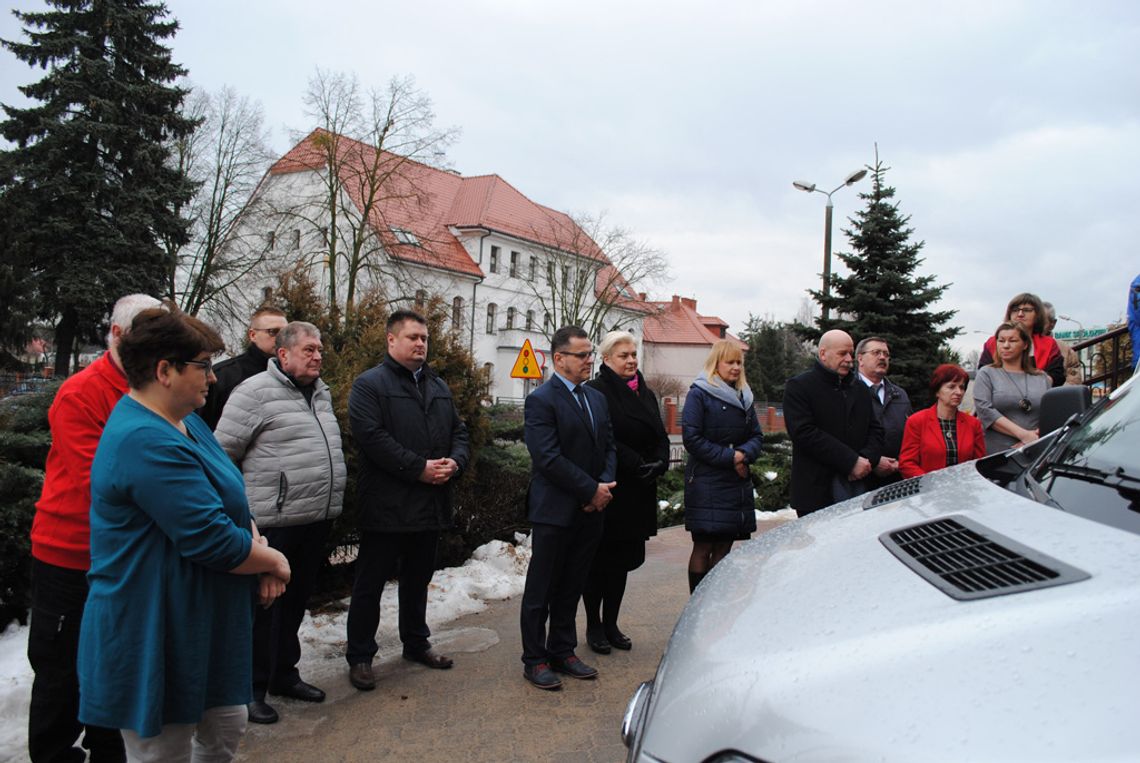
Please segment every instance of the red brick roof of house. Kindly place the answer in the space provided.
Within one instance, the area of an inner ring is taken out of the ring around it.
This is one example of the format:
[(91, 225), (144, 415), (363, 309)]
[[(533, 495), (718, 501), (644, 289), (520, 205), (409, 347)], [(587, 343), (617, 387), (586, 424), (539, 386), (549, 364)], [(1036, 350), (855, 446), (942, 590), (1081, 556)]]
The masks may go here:
[[(317, 128), (270, 167), (270, 176), (324, 169), (329, 148), (344, 160), (337, 162), (342, 184), (361, 214), (369, 207), (369, 220), (391, 257), (479, 277), (485, 274), (456, 237), (451, 229), (488, 229), (546, 247), (570, 252), (609, 264), (599, 246), (566, 214), (535, 203), (497, 175), (465, 177), (384, 151), (378, 152), (369, 145)], [(383, 198), (369, 205), (365, 195), (373, 184), (366, 181), (378, 172), (386, 176)], [(394, 229), (412, 233), (420, 245), (400, 242)]]
[(742, 350), (747, 351), (748, 347), (746, 343), (727, 332), (727, 323), (716, 316), (702, 316), (697, 313), (697, 303), (695, 299), (673, 295), (671, 302), (647, 302), (655, 311), (644, 319), (643, 329), (644, 341), (654, 343), (691, 345), (696, 344), (710, 346), (722, 338), (732, 339), (738, 343)]

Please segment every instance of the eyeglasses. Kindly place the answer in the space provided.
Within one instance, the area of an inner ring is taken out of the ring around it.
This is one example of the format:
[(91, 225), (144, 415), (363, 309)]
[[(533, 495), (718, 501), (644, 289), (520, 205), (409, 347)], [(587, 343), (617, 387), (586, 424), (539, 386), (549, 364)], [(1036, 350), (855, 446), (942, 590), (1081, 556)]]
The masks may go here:
[(1036, 308), (1031, 305), (1021, 305), (1011, 310), (1010, 315), (1015, 314), (1036, 313)]
[(583, 360), (588, 359), (594, 357), (596, 353), (593, 351), (579, 352), (559, 351), (558, 355), (559, 354), (572, 356)]
[(876, 357), (890, 358), (890, 354), (888, 350), (865, 350), (862, 354), (869, 354)]
[(270, 328), (266, 328), (252, 327), (251, 330), (256, 332), (257, 331), (261, 331), (267, 333), (271, 337), (276, 337), (282, 329), (280, 327)]
[(204, 372), (207, 376), (213, 373), (213, 362), (211, 359), (203, 360), (180, 360), (172, 359), (171, 362), (184, 365), (193, 365), (203, 369)]

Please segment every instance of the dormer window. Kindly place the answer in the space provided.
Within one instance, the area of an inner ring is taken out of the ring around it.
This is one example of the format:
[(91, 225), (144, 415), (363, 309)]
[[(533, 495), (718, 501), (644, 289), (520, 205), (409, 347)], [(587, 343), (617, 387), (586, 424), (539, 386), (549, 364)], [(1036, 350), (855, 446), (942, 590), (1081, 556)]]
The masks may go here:
[(398, 243), (415, 246), (420, 246), (420, 242), (416, 236), (412, 231), (402, 228), (393, 226), (389, 229), (396, 239)]

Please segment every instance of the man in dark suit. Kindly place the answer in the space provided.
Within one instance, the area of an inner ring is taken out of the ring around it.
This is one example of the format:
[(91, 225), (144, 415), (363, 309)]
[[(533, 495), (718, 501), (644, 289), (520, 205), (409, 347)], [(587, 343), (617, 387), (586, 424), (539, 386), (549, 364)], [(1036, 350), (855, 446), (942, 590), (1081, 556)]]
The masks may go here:
[(887, 377), (890, 365), (890, 350), (886, 340), (872, 335), (861, 340), (856, 347), (856, 360), (858, 368), (858, 378), (871, 390), (873, 409), (884, 429), (884, 446), (880, 460), (867, 480), (867, 488), (870, 490), (899, 481), (898, 460), (906, 421), (913, 411), (907, 392)]
[(812, 368), (786, 381), (784, 399), (784, 413), (787, 432), (793, 444), (791, 498), (792, 507), (802, 516), (864, 492), (865, 481), (879, 461), (883, 448), (883, 428), (874, 412), (870, 389), (855, 378), (853, 341), (845, 331), (832, 330), (823, 334), (819, 343), (819, 356)]
[(532, 475), (528, 495), (528, 517), (532, 524), (532, 554), (521, 605), (520, 620), (525, 678), (540, 689), (560, 689), (559, 672), (577, 679), (596, 678), (597, 670), (581, 661), (574, 652), (577, 645), (576, 610), (604, 526), (602, 512), (612, 497), (617, 458), (606, 398), (599, 391), (583, 384), (590, 378), (594, 353), (587, 333), (577, 326), (560, 327), (552, 339), (553, 376), (525, 399), (525, 439), (532, 461)]

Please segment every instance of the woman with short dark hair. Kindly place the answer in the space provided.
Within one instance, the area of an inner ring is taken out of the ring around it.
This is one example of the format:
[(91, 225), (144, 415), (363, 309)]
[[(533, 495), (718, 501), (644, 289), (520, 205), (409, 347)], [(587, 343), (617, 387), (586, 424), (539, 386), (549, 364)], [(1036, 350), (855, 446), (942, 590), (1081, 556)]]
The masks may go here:
[(206, 324), (171, 307), (140, 312), (118, 346), (130, 389), (109, 415), (91, 469), (91, 545), (90, 590), (82, 622), (78, 658), (81, 722), (120, 729), (131, 761), (231, 760), (244, 731), (251, 688), (251, 637), (253, 605), (259, 586), (263, 605), (282, 593), (291, 573), (284, 555), (260, 542), (251, 521), (242, 477), (194, 410), (202, 405), (213, 380), (211, 357), (223, 347), (219, 335)]
[(914, 477), (949, 466), (986, 456), (985, 439), (981, 423), (975, 418), (958, 410), (970, 378), (965, 370), (955, 364), (941, 364), (934, 370), (929, 386), (935, 400), (935, 404), (910, 416), (906, 422), (899, 459), (899, 470), (904, 478)]

